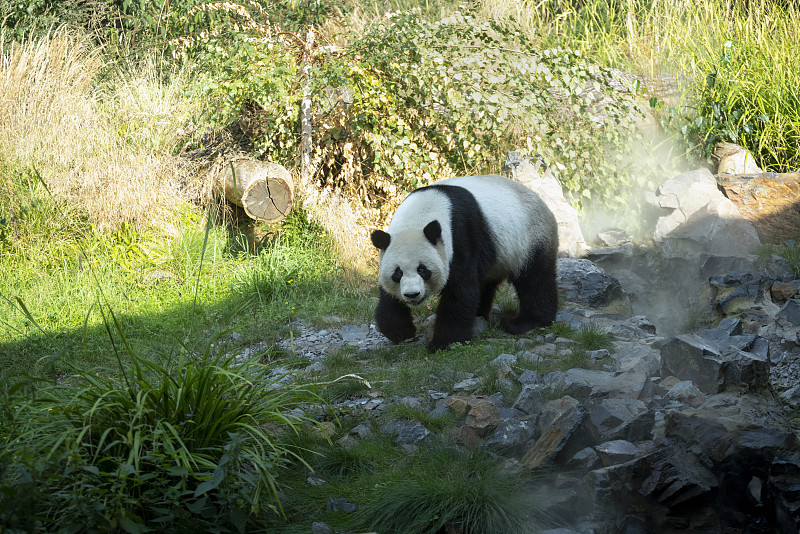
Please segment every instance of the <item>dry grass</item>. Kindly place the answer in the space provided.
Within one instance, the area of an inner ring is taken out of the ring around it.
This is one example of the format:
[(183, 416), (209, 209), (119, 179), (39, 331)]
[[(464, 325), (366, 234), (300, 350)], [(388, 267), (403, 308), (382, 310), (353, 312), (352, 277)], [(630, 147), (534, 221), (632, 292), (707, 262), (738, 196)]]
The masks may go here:
[(192, 103), (180, 92), (186, 78), (175, 72), (166, 82), (156, 60), (110, 70), (111, 83), (99, 84), (100, 74), (109, 75), (103, 52), (83, 36), (64, 30), (55, 30), (43, 38), (18, 44), (0, 39), (0, 158), (14, 165), (26, 168), (35, 167), (44, 178), (53, 193), (65, 196), (84, 205), (98, 228), (112, 228), (126, 222), (138, 228), (159, 227), (169, 230), (174, 206), (180, 201), (175, 191), (181, 175), (171, 152), (177, 141), (177, 130), (187, 122), (192, 112)]
[(319, 190), (315, 188), (310, 188), (303, 192), (303, 202), (305, 207), (314, 218), (328, 233), (331, 237), (335, 247), (348, 268), (360, 271), (368, 270), (375, 267), (377, 260), (377, 253), (370, 241), (368, 228), (369, 224), (367, 212), (352, 201), (328, 190)]

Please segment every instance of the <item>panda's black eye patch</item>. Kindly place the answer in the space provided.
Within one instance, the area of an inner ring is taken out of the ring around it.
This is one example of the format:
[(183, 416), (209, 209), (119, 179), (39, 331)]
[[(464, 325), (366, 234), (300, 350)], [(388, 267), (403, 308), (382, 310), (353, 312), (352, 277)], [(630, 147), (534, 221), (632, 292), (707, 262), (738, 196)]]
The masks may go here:
[(417, 272), (421, 278), (425, 281), (427, 281), (431, 278), (432, 274), (432, 273), (424, 264), (420, 264), (417, 269)]
[(391, 277), (391, 278), (395, 283), (399, 283), (402, 278), (403, 274), (402, 270), (398, 267), (397, 266)]

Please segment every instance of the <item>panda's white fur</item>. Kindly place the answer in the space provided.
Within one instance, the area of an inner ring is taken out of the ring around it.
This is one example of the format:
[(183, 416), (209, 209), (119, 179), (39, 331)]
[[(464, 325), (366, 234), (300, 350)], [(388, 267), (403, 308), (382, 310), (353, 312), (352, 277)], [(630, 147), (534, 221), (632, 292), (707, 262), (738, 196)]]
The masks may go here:
[[(473, 318), (477, 315), (487, 315), (497, 284), (508, 279), (515, 284), (521, 301), (520, 323), (506, 329), (520, 332), (530, 325), (543, 325), (553, 321), (557, 304), (555, 265), (557, 250), (557, 226), (553, 215), (538, 195), (522, 185), (500, 176), (479, 176), (448, 179), (411, 193), (396, 210), (386, 231), (373, 232), (373, 242), (380, 250), (380, 274), (381, 300), (375, 315), (379, 330), (396, 343), (413, 335), (415, 331), (407, 308), (421, 303), (427, 298), (443, 291), (433, 337), (429, 347), (433, 350), (471, 338)], [(540, 290), (531, 277), (542, 277)]]
[[(441, 240), (434, 246), (425, 239), (420, 224), (424, 218), (426, 224), (433, 220), (438, 220), (442, 229), (442, 235), (451, 235), (450, 202), (444, 194), (435, 190), (429, 190), (408, 197), (396, 210), (387, 231), (391, 238), (391, 251), (382, 250), (379, 283), (388, 292), (397, 298), (411, 305), (421, 304), (426, 298), (440, 292), (449, 278), (450, 260), (453, 254), (453, 244), (451, 239)], [(417, 271), (419, 264), (425, 265), (433, 274), (426, 282)], [(399, 284), (391, 280), (396, 268), (404, 272)]]
[(492, 175), (480, 177), (462, 177), (445, 180), (438, 183), (461, 186), (474, 195), (488, 223), (498, 250), (496, 267), (498, 274), (519, 272), (533, 247), (549, 240), (549, 234), (552, 223), (552, 213), (538, 195), (523, 185), (501, 176)]

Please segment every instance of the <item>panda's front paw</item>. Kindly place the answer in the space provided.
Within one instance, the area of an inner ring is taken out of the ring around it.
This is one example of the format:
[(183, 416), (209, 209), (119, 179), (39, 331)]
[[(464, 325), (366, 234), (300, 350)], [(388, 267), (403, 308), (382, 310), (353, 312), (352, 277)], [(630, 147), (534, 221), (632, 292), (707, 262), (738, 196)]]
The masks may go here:
[(380, 332), (392, 342), (397, 344), (407, 339), (413, 338), (416, 334), (416, 329), (413, 322), (408, 323), (397, 321), (391, 324), (379, 323), (376, 325), (379, 332)]
[(395, 344), (399, 343), (416, 335), (416, 330), (410, 308), (406, 305), (386, 292), (381, 287), (379, 302), (375, 314), (376, 327), (382, 334)]
[(534, 329), (548, 327), (552, 322), (548, 323), (545, 321), (539, 321), (517, 317), (518, 318), (505, 319), (501, 320), (501, 328), (506, 332), (513, 335), (517, 335), (524, 334)]
[(439, 341), (433, 339), (425, 346), (430, 353), (434, 353), (440, 350), (449, 350), (451, 343), (447, 342), (447, 343)]

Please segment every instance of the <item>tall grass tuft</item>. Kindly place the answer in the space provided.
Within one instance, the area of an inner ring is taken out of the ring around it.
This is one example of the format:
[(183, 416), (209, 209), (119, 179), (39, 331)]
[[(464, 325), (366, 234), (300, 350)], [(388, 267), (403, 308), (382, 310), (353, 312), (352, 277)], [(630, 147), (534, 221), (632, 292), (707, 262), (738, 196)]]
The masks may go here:
[(416, 534), (454, 531), (459, 532), (512, 533), (529, 531), (536, 510), (523, 489), (518, 476), (503, 471), (502, 462), (479, 449), (468, 451), (453, 448), (437, 447), (412, 456), (406, 463), (395, 470), (395, 476), (376, 487), (376, 495), (359, 511), (358, 526), (389, 534)]
[(685, 105), (695, 113), (678, 114), (676, 127), (686, 136), (698, 155), (707, 157), (719, 141), (734, 142), (750, 148), (762, 169), (782, 172), (795, 171), (800, 165), (800, 101), (798, 90), (800, 83), (800, 58), (796, 52), (797, 27), (800, 23), (800, 7), (794, 2), (776, 2), (764, 0), (743, 3), (718, 0), (662, 2), (644, 17), (634, 35), (642, 63), (657, 69), (661, 65), (671, 66), (684, 79), (688, 97)]
[(120, 529), (139, 533), (146, 524), (167, 527), (221, 528), (240, 530), (268, 510), (280, 511), (277, 477), (283, 467), (304, 460), (280, 439), (281, 435), (317, 425), (300, 407), (314, 399), (307, 390), (278, 384), (270, 378), (270, 367), (216, 351), (211, 343), (199, 349), (180, 344), (174, 353), (153, 360), (137, 356), (129, 346), (112, 312), (108, 316), (109, 334), (120, 352), (127, 352), (130, 362), (114, 370), (83, 371), (56, 384), (39, 385), (31, 395), (13, 388), (0, 421), (0, 527), (17, 528), (37, 518), (53, 532), (68, 528), (84, 531)]

